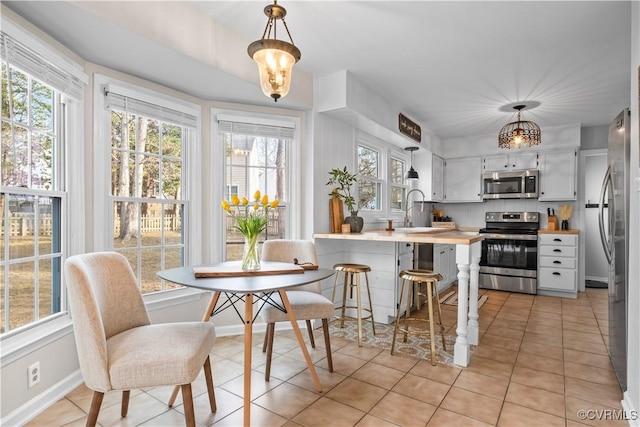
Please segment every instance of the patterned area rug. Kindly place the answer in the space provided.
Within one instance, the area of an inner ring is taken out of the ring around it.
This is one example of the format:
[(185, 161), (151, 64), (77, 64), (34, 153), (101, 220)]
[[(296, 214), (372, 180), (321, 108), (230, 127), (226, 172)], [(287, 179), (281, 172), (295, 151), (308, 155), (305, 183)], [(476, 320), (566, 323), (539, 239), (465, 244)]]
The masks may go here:
[[(394, 352), (429, 360), (431, 359), (430, 338), (429, 339), (428, 328), (425, 335), (408, 335), (407, 343), (403, 342), (402, 336), (399, 331)], [(390, 351), (394, 328), (395, 324), (388, 324), (375, 323), (376, 335), (373, 335), (370, 321), (363, 321), (363, 345), (373, 346)], [(345, 319), (344, 328), (340, 328), (340, 320), (334, 320), (330, 322), (330, 334), (333, 336), (342, 337), (351, 341), (358, 342), (358, 336), (357, 321), (354, 319)], [(438, 363), (449, 365), (453, 365), (453, 350), (456, 336), (445, 335), (447, 352), (442, 348), (441, 335), (436, 335), (436, 359)]]
[[(450, 305), (457, 305), (458, 296), (457, 291), (452, 291), (440, 297), (440, 303)], [(479, 295), (478, 300), (478, 310), (485, 303), (489, 296), (485, 294), (483, 295)]]

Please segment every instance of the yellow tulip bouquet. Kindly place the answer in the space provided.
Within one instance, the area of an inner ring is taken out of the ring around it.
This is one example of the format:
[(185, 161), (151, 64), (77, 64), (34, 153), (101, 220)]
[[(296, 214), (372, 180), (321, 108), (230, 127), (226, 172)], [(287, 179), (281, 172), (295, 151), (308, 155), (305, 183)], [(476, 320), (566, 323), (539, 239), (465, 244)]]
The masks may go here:
[(245, 242), (243, 251), (242, 268), (245, 271), (254, 271), (260, 269), (260, 260), (258, 256), (258, 240), (260, 233), (266, 229), (268, 224), (268, 210), (276, 208), (279, 204), (279, 200), (269, 201), (268, 195), (261, 195), (260, 191), (256, 191), (254, 195), (254, 202), (250, 202), (246, 197), (239, 198), (236, 194), (232, 196), (230, 202), (225, 200), (221, 202), (222, 207), (234, 220), (236, 225), (233, 227), (237, 230), (244, 236)]

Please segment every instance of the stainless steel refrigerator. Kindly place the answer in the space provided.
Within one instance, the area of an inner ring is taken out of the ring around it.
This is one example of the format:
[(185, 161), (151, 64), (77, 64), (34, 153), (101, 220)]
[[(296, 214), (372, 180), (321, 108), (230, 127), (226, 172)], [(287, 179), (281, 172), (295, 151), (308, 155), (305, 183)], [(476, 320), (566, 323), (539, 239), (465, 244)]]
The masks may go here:
[[(600, 234), (605, 254), (609, 264), (608, 285), (609, 315), (609, 351), (611, 361), (623, 391), (627, 390), (627, 343), (628, 291), (629, 215), (630, 173), (630, 111), (626, 108), (614, 119), (609, 129), (608, 154), (608, 166), (602, 187), (599, 204), (599, 220)], [(604, 206), (608, 201), (608, 221), (605, 225)]]

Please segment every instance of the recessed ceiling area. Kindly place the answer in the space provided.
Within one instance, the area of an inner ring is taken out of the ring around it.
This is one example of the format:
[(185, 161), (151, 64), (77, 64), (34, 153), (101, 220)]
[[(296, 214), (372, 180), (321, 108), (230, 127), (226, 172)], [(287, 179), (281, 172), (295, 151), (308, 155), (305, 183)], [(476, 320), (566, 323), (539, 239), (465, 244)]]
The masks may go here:
[[(93, 2), (32, 1), (2, 2), (88, 61), (138, 76), (204, 99), (301, 109), (312, 108), (307, 98), (311, 79), (346, 69), (368, 87), (400, 107), (402, 112), (443, 139), (494, 134), (516, 114), (505, 110), (505, 106), (538, 102), (539, 106), (526, 110), (526, 118), (544, 127), (580, 123), (584, 126), (608, 124), (630, 102), (631, 2), (589, 1), (446, 1), (279, 1), (287, 10), (287, 22), (295, 44), (303, 54), (294, 71), (294, 83), (289, 95), (275, 105), (259, 89), (257, 68), (246, 53), (246, 45), (260, 38), (267, 18), (262, 11), (269, 1)], [(185, 13), (175, 13), (170, 25), (159, 20), (158, 10), (172, 7)], [(136, 25), (149, 27), (162, 24), (164, 39), (153, 37)], [(220, 38), (213, 49), (210, 33)], [(208, 34), (200, 29), (208, 25), (215, 30)]]

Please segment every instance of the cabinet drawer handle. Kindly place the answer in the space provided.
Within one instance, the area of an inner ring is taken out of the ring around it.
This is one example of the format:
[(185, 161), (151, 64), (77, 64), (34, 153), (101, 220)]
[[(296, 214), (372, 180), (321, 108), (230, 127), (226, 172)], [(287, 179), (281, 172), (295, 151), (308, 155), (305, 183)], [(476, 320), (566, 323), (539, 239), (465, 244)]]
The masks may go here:
[(551, 274), (559, 276), (562, 274), (558, 272), (554, 272)]
[(552, 262), (555, 264), (561, 264), (561, 261), (556, 260)]
[(557, 242), (561, 242), (563, 240), (559, 238), (554, 238), (553, 241)]
[(562, 250), (560, 249), (554, 249), (553, 252), (562, 252)]

